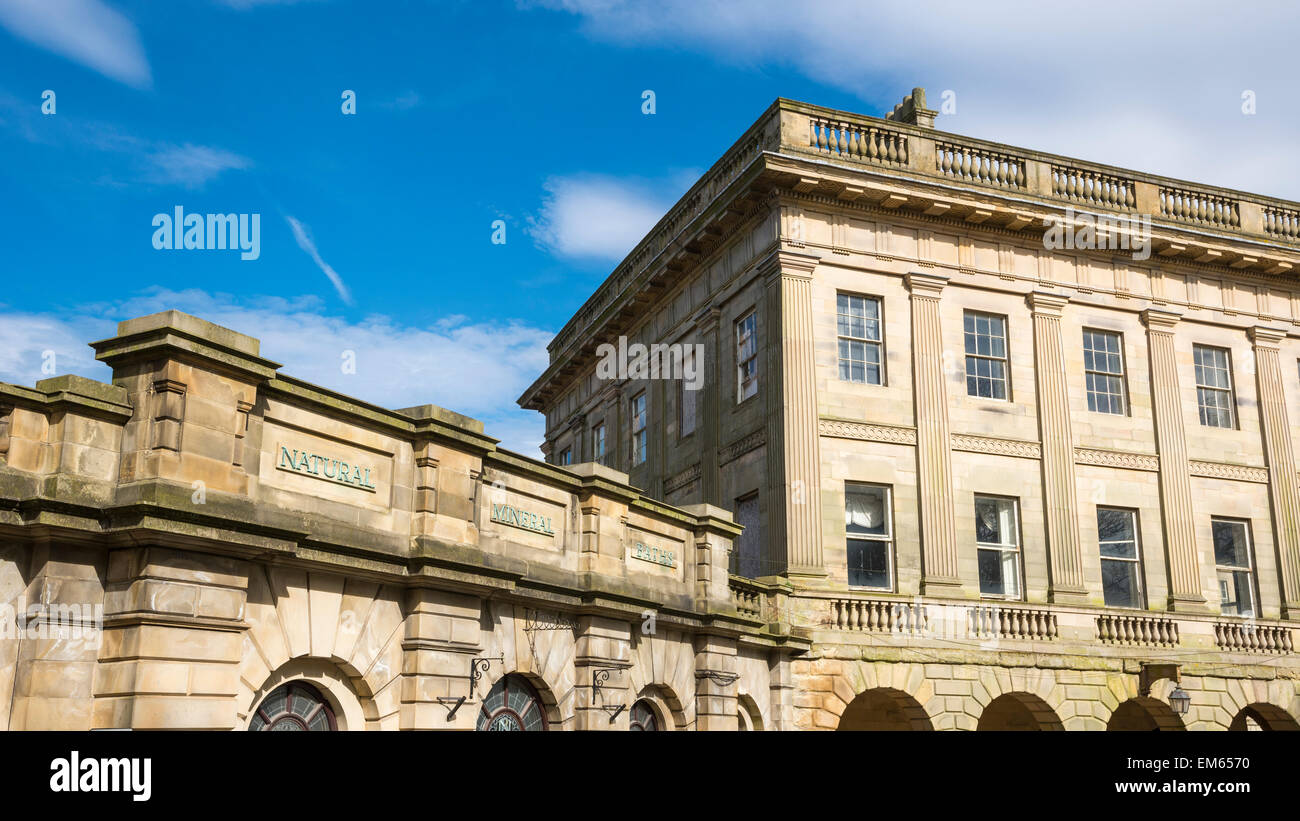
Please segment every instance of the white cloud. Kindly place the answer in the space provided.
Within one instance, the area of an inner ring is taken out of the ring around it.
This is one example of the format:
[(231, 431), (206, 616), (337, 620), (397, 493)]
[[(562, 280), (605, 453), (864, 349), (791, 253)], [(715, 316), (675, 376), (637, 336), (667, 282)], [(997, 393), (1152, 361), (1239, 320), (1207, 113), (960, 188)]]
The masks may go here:
[(14, 35), (90, 68), (117, 81), (139, 88), (149, 88), (152, 83), (150, 68), (144, 53), (136, 27), (128, 18), (99, 0), (0, 0), (0, 24)]
[[(468, 322), (453, 316), (427, 327), (408, 326), (378, 314), (356, 322), (328, 313), (317, 298), (234, 297), (195, 291), (155, 290), (144, 295), (108, 304), (87, 305), (71, 310), (46, 313), (21, 313), (0, 308), (0, 380), (28, 386), (51, 375), (41, 371), (44, 351), (55, 351), (56, 374), (76, 373), (107, 382), (109, 370), (95, 361), (86, 343), (114, 335), (116, 321), (174, 308), (260, 339), (262, 356), (283, 363), (281, 372), (376, 405), (397, 408), (433, 403), (484, 421), (487, 435), (502, 439), (502, 446), (537, 458), (545, 424), (540, 413), (519, 409), (514, 401), (547, 365), (551, 332), (517, 322)], [(355, 373), (343, 373), (344, 355), (349, 350), (355, 355)]]
[[(620, 0), (541, 0), (538, 4), (580, 16), (585, 33), (608, 43), (693, 49), (742, 66), (792, 66), (810, 78), (874, 102), (862, 112), (879, 116), (914, 86), (925, 86), (932, 108), (944, 89), (956, 91), (957, 114), (939, 118), (938, 128), (1145, 171), (1281, 196), (1300, 197), (1300, 153), (1294, 150), (1294, 133), (1300, 129), (1300, 112), (1291, 89), (1295, 4), (1276, 0), (1232, 7), (1216, 0), (1140, 3), (1125, 0), (1094, 0), (1082, 14), (1076, 6), (1016, 0), (971, 5), (965, 0), (916, 0), (898, 5), (841, 0), (799, 4), (770, 0), (739, 4), (715, 0), (668, 0), (650, 5)], [(1257, 115), (1243, 115), (1241, 94), (1248, 89), (1257, 93)], [(789, 93), (774, 85), (772, 97)]]
[(160, 144), (148, 154), (147, 161), (151, 169), (151, 181), (172, 184), (178, 184), (191, 188), (200, 187), (226, 170), (248, 168), (252, 163), (246, 158), (222, 149), (186, 143), (180, 146)]
[(316, 264), (330, 280), (339, 296), (345, 304), (352, 305), (353, 301), (349, 290), (338, 273), (327, 263), (323, 260), (318, 251), (308, 228), (292, 216), (285, 216), (291, 227), (295, 240), (300, 248), (310, 256)]
[(529, 220), (528, 232), (543, 247), (561, 256), (617, 261), (623, 259), (656, 223), (685, 187), (668, 195), (644, 183), (594, 175), (580, 175), (569, 177), (553, 177), (544, 183), (546, 193), (538, 216)]

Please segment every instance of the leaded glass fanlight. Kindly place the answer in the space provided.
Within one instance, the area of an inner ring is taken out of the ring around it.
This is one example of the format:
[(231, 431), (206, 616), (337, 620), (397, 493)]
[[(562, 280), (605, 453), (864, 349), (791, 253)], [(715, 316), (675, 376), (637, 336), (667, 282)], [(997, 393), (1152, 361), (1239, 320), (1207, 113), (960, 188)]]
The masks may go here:
[(636, 731), (655, 731), (659, 730), (654, 712), (647, 701), (641, 700), (635, 703), (632, 708), (629, 721), (629, 730)]
[(480, 730), (499, 731), (538, 731), (547, 729), (543, 706), (534, 688), (521, 676), (512, 674), (504, 677), (495, 684), (484, 699), (478, 718), (476, 728)]
[(248, 727), (249, 731), (331, 731), (337, 729), (334, 714), (328, 703), (315, 687), (303, 681), (293, 681), (274, 690), (259, 705)]

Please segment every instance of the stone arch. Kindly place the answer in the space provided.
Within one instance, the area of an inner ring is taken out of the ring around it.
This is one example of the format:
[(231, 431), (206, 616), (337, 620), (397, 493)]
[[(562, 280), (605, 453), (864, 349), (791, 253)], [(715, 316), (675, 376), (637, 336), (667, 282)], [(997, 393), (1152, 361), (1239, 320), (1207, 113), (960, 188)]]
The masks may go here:
[(934, 729), (929, 717), (921, 705), (911, 696), (899, 690), (886, 687), (878, 687), (859, 693), (845, 709), (840, 717), (839, 730), (901, 731), (911, 730), (924, 731)]
[(563, 729), (563, 717), (558, 699), (554, 689), (542, 676), (536, 673), (522, 670), (510, 670), (494, 677), (484, 676), (479, 682), (474, 709), (478, 710), (488, 692), (500, 681), (510, 676), (526, 681), (536, 693), (543, 709), (548, 730), (556, 730)]
[(240, 729), (247, 729), (257, 707), (272, 691), (285, 684), (295, 681), (304, 681), (314, 686), (326, 700), (334, 714), (338, 731), (362, 730), (377, 717), (374, 703), (364, 678), (354, 669), (349, 670), (339, 665), (321, 659), (302, 658), (290, 661), (269, 675), (260, 687), (253, 691), (248, 701), (241, 704)]
[[(1210, 679), (1204, 678), (1197, 681), (1188, 678), (1184, 687), (1193, 697), (1193, 709), (1198, 715), (1198, 722), (1188, 724), (1194, 729), (1220, 729), (1249, 728), (1251, 720), (1262, 726), (1260, 718), (1276, 729), (1300, 723), (1300, 699), (1295, 682), (1287, 679), (1262, 680), (1254, 679), (1221, 679), (1216, 682), (1224, 691), (1203, 693), (1218, 687), (1205, 687)], [(1206, 705), (1205, 695), (1218, 697)], [(1248, 707), (1253, 710), (1237, 722)], [(1193, 682), (1202, 685), (1193, 689)]]
[(761, 711), (758, 704), (752, 696), (742, 692), (737, 696), (739, 726), (740, 730), (761, 731), (766, 729)]
[[(1046, 729), (1090, 729), (1091, 707), (1081, 716), (1080, 707), (1066, 698), (1066, 691), (1052, 669), (991, 667), (983, 666), (978, 668), (970, 690), (970, 698), (963, 700), (963, 712), (950, 714), (952, 728), (969, 730), (986, 729), (979, 725), (987, 709), (999, 698), (1010, 695), (1033, 714), (1036, 721), (1044, 723)], [(1093, 687), (1103, 704), (1108, 697), (1115, 703), (1114, 696), (1105, 687)]]
[(293, 568), (256, 565), (250, 569), (245, 619), (250, 627), (243, 633), (237, 698), (239, 726), (245, 726), (267, 683), (278, 678), (281, 684), (293, 675), (301, 675), (327, 692), (327, 696), (344, 701), (343, 690), (349, 690), (364, 704), (359, 725), (350, 720), (351, 729), (365, 726), (397, 730), (400, 719), (401, 640), (404, 616), (399, 589), (374, 582)]
[(800, 682), (796, 689), (804, 690), (802, 698), (812, 703), (802, 707), (796, 702), (796, 729), (837, 729), (848, 706), (861, 694), (869, 690), (888, 689), (901, 693), (920, 707), (920, 713), (910, 712), (911, 718), (920, 719), (931, 729), (939, 727), (935, 717), (942, 714), (943, 698), (935, 698), (933, 684), (926, 678), (924, 665), (911, 663), (852, 661), (833, 659), (795, 660), (793, 673)]
[(1300, 723), (1286, 711), (1272, 704), (1258, 702), (1245, 706), (1238, 712), (1229, 726), (1229, 730), (1234, 731), (1260, 730), (1269, 731), (1300, 731)]
[(652, 706), (662, 730), (685, 730), (688, 724), (683, 706), (680, 700), (672, 689), (666, 685), (656, 684), (651, 684), (632, 691), (634, 695), (633, 702), (644, 700)]
[(1120, 703), (1111, 714), (1106, 727), (1107, 731), (1183, 731), (1187, 729), (1183, 722), (1167, 703), (1150, 696), (1135, 696)]
[(1053, 709), (1040, 697), (1032, 693), (1020, 692), (1009, 692), (992, 699), (982, 710), (976, 728), (982, 731), (1064, 731), (1064, 725)]
[(630, 665), (625, 676), (630, 693), (651, 693), (662, 700), (676, 728), (684, 730), (692, 726), (695, 719), (694, 706), (696, 659), (693, 644), (686, 634), (662, 627), (653, 635), (642, 634), (638, 626), (633, 626), (631, 632)]

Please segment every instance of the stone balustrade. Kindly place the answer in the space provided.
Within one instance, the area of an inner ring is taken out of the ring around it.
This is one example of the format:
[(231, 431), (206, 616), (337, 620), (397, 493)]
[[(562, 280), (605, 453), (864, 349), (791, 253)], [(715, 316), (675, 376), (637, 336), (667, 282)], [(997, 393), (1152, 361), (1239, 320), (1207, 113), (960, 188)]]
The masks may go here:
[(1172, 647), (1179, 645), (1179, 633), (1177, 623), (1170, 619), (1126, 614), (1109, 613), (1096, 616), (1097, 637), (1102, 643), (1132, 646)]
[(935, 163), (938, 173), (964, 182), (996, 186), (1013, 190), (1022, 190), (1027, 186), (1026, 164), (1023, 158), (999, 152), (995, 152), (955, 142), (935, 142)]
[(762, 619), (764, 592), (763, 588), (742, 577), (730, 576), (729, 587), (732, 603), (736, 611), (745, 616), (757, 619)]
[(884, 128), (822, 117), (811, 117), (810, 122), (810, 147), (837, 156), (869, 162), (905, 166), (909, 163), (908, 142), (906, 136)]
[(1072, 166), (1052, 164), (1051, 168), (1052, 192), (1054, 196), (1092, 207), (1101, 207), (1132, 212), (1136, 206), (1136, 187), (1134, 181), (1119, 176)]
[(838, 629), (871, 632), (891, 632), (917, 635), (927, 632), (930, 626), (929, 612), (925, 606), (913, 602), (861, 599), (833, 599), (830, 603), (831, 624)]
[(1293, 641), (1292, 630), (1284, 627), (1245, 622), (1217, 622), (1214, 626), (1215, 641), (1220, 648), (1227, 651), (1253, 653), (1289, 653), (1293, 651)]
[(1012, 606), (982, 604), (969, 608), (968, 632), (972, 638), (987, 639), (1053, 640), (1059, 637), (1056, 615), (1050, 611)]

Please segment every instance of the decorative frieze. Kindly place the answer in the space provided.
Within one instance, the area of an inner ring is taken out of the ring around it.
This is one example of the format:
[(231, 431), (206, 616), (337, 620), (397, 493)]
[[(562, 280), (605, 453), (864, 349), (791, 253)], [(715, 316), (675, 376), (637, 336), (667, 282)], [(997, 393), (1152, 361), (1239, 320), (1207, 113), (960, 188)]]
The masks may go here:
[(671, 494), (682, 488), (683, 488), (700, 479), (702, 472), (700, 463), (696, 463), (667, 480), (664, 484), (664, 490), (665, 494)]
[(723, 448), (718, 452), (718, 466), (724, 465), (766, 444), (766, 433), (762, 429), (751, 433)]
[(1001, 455), (1032, 459), (1040, 459), (1042, 455), (1041, 445), (1037, 442), (960, 434), (952, 434), (950, 438), (952, 450)]
[(824, 437), (909, 445), (915, 445), (917, 440), (916, 429), (909, 427), (852, 422), (839, 420), (821, 419), (819, 423), (819, 434)]
[(1159, 470), (1159, 461), (1158, 456), (1121, 451), (1074, 447), (1074, 460), (1076, 464), (1092, 465), (1125, 469), (1155, 472)]
[(1269, 482), (1269, 471), (1264, 468), (1213, 462), (1191, 460), (1188, 464), (1189, 475), (1201, 477), (1259, 483), (1265, 484)]

